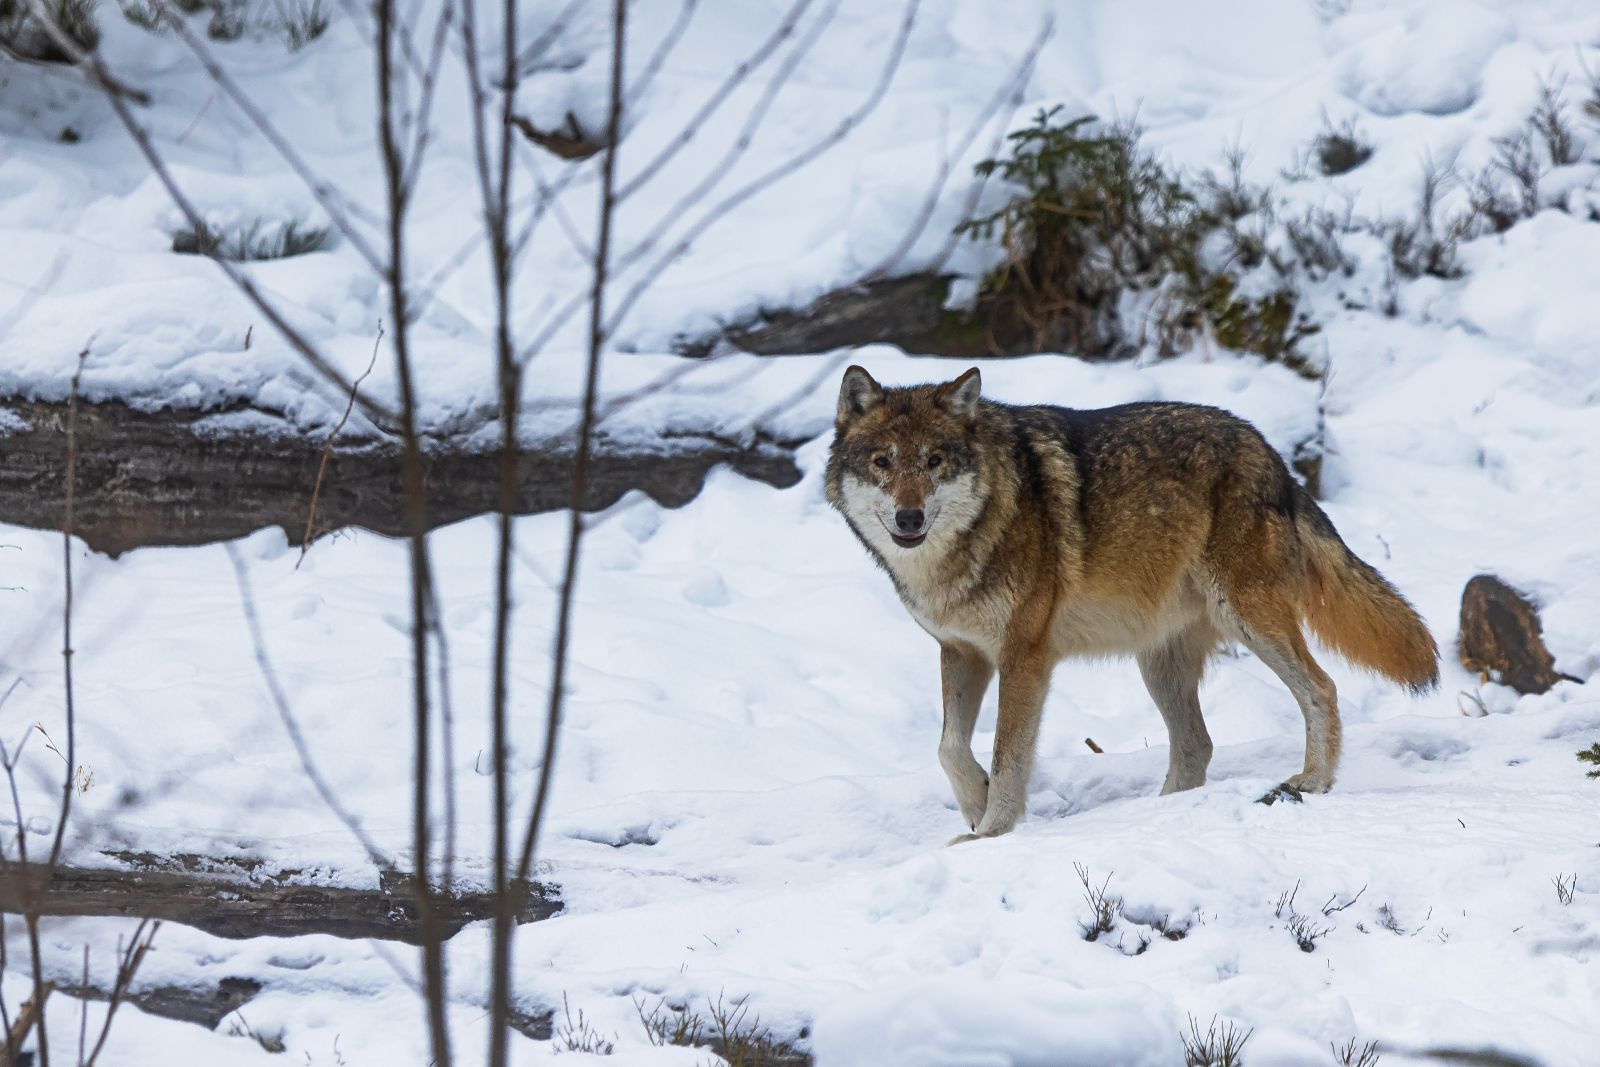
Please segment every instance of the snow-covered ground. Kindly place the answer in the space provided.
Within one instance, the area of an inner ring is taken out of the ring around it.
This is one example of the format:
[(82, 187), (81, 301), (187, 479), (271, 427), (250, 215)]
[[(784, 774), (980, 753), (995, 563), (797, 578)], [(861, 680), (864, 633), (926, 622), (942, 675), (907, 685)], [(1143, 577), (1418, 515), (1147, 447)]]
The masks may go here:
[[(1217, 752), (1207, 788), (1158, 799), (1165, 734), (1131, 663), (1064, 664), (1049, 699), (1027, 819), (1012, 836), (946, 850), (961, 823), (937, 760), (937, 654), (821, 497), (822, 437), (802, 449), (803, 482), (784, 492), (721, 473), (682, 511), (630, 498), (592, 521), (580, 587), (573, 678), (540, 874), (562, 887), (568, 910), (517, 935), (518, 992), (528, 1006), (571, 1006), (617, 1044), (610, 1064), (692, 1065), (707, 1054), (649, 1046), (632, 1002), (748, 996), (765, 1021), (833, 1065), (1178, 1064), (1188, 1015), (1251, 1026), (1250, 1067), (1332, 1063), (1329, 1042), (1378, 1040), (1388, 1065), (1428, 1048), (1497, 1049), (1549, 1067), (1594, 1063), (1600, 984), (1600, 790), (1572, 755), (1600, 736), (1600, 223), (1555, 209), (1464, 247), (1465, 279), (1401, 284), (1397, 317), (1380, 315), (1381, 263), (1315, 293), (1331, 372), (1325, 388), (1225, 352), (1150, 364), (1089, 365), (1059, 355), (984, 365), (991, 396), (1089, 406), (1165, 396), (1221, 404), (1255, 421), (1285, 450), (1326, 418), (1325, 505), (1351, 546), (1413, 598), (1446, 649), (1440, 692), (1414, 700), (1327, 657), (1347, 727), (1338, 787), (1299, 806), (1252, 803), (1298, 763), (1304, 733), (1290, 694), (1248, 654), (1218, 658), (1201, 693)], [(1600, 15), (1590, 3), (1240, 3), (1204, 12), (1178, 3), (1008, 5), (926, 2), (884, 106), (835, 150), (714, 226), (642, 300), (606, 367), (615, 390), (671, 368), (670, 338), (844, 283), (893, 252), (942, 158), (952, 153), (1049, 14), (1056, 20), (1015, 121), (1040, 104), (1133, 112), (1175, 161), (1214, 166), (1225, 142), (1241, 141), (1260, 179), (1288, 166), (1323, 121), (1356, 118), (1378, 150), (1351, 174), (1288, 185), (1286, 195), (1376, 215), (1409, 209), (1425, 152), (1475, 167), (1532, 106), (1540, 76), (1568, 73), (1572, 115), (1600, 157), (1600, 129), (1577, 116), (1583, 62), (1600, 69)], [(80, 753), (94, 773), (70, 841), (79, 859), (109, 848), (251, 856), (341, 883), (372, 884), (376, 873), (308, 782), (260, 679), (230, 558), (221, 546), (76, 556)], [(258, 325), (206, 262), (165, 252), (176, 217), (104, 111), (62, 80), (0, 68), (0, 315), (43, 279), (0, 349), (0, 388), (59, 398), (88, 332), (96, 334), (84, 391), (148, 404), (245, 398), (315, 428), (335, 405)], [(403, 546), (362, 532), (324, 540), (303, 561), (275, 530), (235, 544), (292, 703), (322, 771), (380, 844), (403, 857), (409, 841), (409, 724)], [(140, 975), (148, 983), (253, 976), (267, 987), (242, 1013), (256, 1033), (280, 1033), (295, 1063), (425, 1063), (425, 1042), (405, 956), (323, 936), (234, 942), (168, 926)], [(307, 196), (167, 39), (107, 24), (111, 59), (156, 96), (144, 115), (220, 218), (312, 210)], [(365, 59), (342, 10), (326, 38), (288, 60), (275, 42), (230, 44), (223, 53), (357, 201), (373, 190)], [(482, 875), (489, 806), (484, 678), (490, 650), (492, 523), (474, 519), (433, 537), (452, 660), (463, 877)], [(841, 4), (722, 192), (732, 192), (855, 108), (870, 89), (902, 12), (885, 4)], [(23, 681), (0, 714), (9, 743), (38, 721), (59, 732), (59, 536), (5, 528), (0, 682)], [(734, 430), (776, 410), (797, 435), (826, 429), (840, 356), (712, 361), (699, 381), (722, 389), (665, 394), (629, 416), (640, 430), (669, 419)], [(1537, 596), (1558, 669), (1586, 681), (1525, 698), (1465, 674), (1452, 655), (1461, 585), (1487, 569)], [(637, 169), (778, 18), (778, 4), (706, 3), (643, 98), (621, 160)], [(519, 520), (513, 762), (519, 807), (533, 788), (564, 516)], [(423, 390), (434, 426), (473, 420), (492, 398), (481, 265), (471, 260), (420, 323)], [(254, 270), (352, 374), (364, 367), (383, 307), (357, 255), (346, 245)], [(102, 1064), (278, 1062), (251, 1040), (125, 1011)], [(443, 128), (418, 206), (418, 267), (444, 261), (473, 223), (465, 129)], [(696, 167), (680, 160), (621, 217), (624, 244), (638, 240), (737, 135), (760, 80), (709, 130)], [(594, 117), (599, 14), (570, 44), (581, 64), (536, 75), (524, 90), (530, 115)], [(455, 1026), (474, 1051), (483, 1029), (488, 933), (473, 926), (450, 942)], [(87, 941), (104, 967), (127, 924), (76, 919), (48, 925), (50, 966), (74, 974)], [(907, 266), (938, 256), (992, 134), (975, 138)], [(30, 841), (46, 842), (59, 758), (34, 739), (22, 765)], [(964, 366), (873, 347), (847, 355), (890, 382), (950, 377)], [(525, 291), (530, 316), (582, 259), (551, 227)], [(531, 400), (571, 392), (576, 340), (561, 334), (533, 365)], [(1126, 903), (1115, 931), (1091, 943), (1076, 864)], [(1302, 953), (1276, 904), (1298, 884), (1294, 907), (1329, 931)], [(640, 4), (636, 71), (677, 9)], [(51, 1031), (75, 1040), (76, 1006), (56, 997)], [(1162, 917), (1187, 935), (1134, 950)], [(1550, 196), (1593, 179), (1593, 164), (1565, 169)], [(567, 194), (580, 227), (594, 189), (580, 178)], [(981, 759), (992, 743), (993, 693), (976, 738)], [(518, 1039), (518, 1062), (543, 1060), (550, 1046)], [(1572, 903), (1560, 904), (1551, 879), (1577, 874)]]

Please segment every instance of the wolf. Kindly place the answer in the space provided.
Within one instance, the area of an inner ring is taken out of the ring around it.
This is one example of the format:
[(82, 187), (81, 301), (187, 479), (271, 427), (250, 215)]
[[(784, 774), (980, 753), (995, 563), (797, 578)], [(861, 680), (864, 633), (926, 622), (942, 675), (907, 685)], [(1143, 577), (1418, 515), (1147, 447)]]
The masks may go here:
[[(1101, 409), (1006, 405), (983, 398), (977, 367), (944, 384), (885, 389), (858, 365), (842, 377), (825, 494), (893, 585), (912, 618), (939, 643), (943, 726), (938, 752), (969, 833), (951, 843), (1008, 833), (1023, 815), (1043, 704), (1054, 666), (1065, 658), (1132, 655), (1169, 734), (1169, 761), (1162, 794), (1203, 786), (1213, 747), (1199, 705), (1198, 688), (1208, 656), (1226, 639), (1243, 644), (1289, 688), (1304, 716), (1306, 740), (1303, 768), (1262, 800), (1325, 792), (1334, 784), (1341, 738), (1335, 686), (1308, 650), (1301, 624), (1346, 659), (1418, 693), (1438, 685), (1438, 648), (1422, 619), (1394, 587), (1346, 546), (1325, 513), (1254, 426), (1218, 408), (1175, 402), (1135, 403)], [(998, 671), (999, 711), (992, 766), (987, 774), (970, 748), (980, 701)]]

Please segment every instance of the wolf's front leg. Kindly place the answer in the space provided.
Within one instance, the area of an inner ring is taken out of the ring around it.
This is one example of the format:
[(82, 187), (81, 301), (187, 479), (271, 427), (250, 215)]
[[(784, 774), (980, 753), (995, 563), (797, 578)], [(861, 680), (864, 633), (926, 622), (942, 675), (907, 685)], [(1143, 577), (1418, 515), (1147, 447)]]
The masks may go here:
[(939, 752), (940, 762), (950, 780), (964, 820), (969, 828), (975, 828), (983, 818), (987, 804), (989, 778), (972, 754), (971, 742), (982, 698), (994, 673), (993, 665), (979, 652), (969, 646), (952, 643), (941, 643), (941, 676), (944, 716)]
[(1028, 786), (1033, 764), (1039, 723), (1052, 665), (1041, 650), (1006, 660), (1000, 670), (999, 709), (995, 749), (986, 810), (973, 835), (962, 836), (958, 841), (1002, 835), (1010, 831), (1024, 814)]

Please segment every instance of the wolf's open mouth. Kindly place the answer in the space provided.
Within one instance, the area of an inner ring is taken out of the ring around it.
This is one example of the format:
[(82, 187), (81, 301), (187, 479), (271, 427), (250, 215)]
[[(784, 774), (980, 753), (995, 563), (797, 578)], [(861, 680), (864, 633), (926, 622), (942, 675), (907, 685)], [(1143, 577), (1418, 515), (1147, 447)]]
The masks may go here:
[(907, 548), (915, 547), (924, 541), (927, 535), (925, 531), (913, 536), (903, 536), (899, 534), (891, 532), (891, 536), (897, 545)]

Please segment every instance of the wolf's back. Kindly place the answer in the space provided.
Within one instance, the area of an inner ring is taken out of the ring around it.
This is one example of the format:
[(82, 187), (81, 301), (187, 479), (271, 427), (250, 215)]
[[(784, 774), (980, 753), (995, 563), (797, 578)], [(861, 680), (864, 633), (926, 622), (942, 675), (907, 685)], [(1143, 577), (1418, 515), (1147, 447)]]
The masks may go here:
[(1358, 557), (1345, 545), (1325, 513), (1308, 493), (1300, 490), (1296, 511), (1296, 527), (1303, 545), (1307, 566), (1307, 587), (1304, 605), (1305, 622), (1319, 639), (1354, 664), (1376, 672), (1416, 693), (1431, 689), (1438, 684), (1438, 650), (1433, 637), (1411, 604), (1375, 569)]

